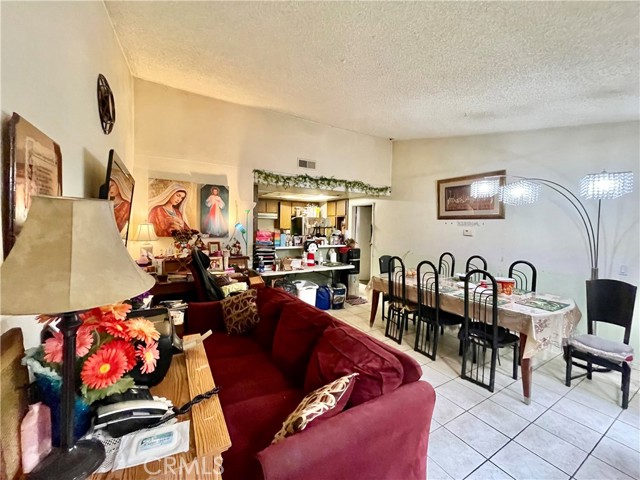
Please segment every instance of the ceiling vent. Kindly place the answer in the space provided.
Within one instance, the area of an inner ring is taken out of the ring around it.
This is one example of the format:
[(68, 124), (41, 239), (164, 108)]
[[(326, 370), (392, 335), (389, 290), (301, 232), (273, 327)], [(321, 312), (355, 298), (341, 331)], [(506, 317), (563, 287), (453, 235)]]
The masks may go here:
[(311, 169), (315, 170), (316, 168), (316, 162), (314, 161), (302, 159), (298, 158), (298, 167), (301, 168), (307, 169)]

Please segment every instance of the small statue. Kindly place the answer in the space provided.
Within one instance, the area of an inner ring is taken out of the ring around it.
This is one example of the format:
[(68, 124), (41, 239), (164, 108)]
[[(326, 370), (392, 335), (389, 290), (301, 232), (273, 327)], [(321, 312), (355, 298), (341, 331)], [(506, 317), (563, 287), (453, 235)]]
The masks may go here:
[(314, 242), (306, 242), (305, 247), (305, 251), (307, 252), (306, 257), (307, 260), (306, 263), (307, 266), (315, 266), (315, 253), (317, 252), (318, 248), (317, 244)]

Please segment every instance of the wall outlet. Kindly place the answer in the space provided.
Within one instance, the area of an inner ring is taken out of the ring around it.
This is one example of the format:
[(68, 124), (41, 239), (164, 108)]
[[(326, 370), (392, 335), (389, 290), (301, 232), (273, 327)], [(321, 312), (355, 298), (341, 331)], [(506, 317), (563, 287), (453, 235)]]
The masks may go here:
[(626, 265), (620, 265), (619, 271), (619, 275), (623, 276), (627, 276), (628, 274), (628, 266)]
[(473, 230), (469, 228), (465, 228), (464, 230), (463, 228), (463, 236), (473, 236)]

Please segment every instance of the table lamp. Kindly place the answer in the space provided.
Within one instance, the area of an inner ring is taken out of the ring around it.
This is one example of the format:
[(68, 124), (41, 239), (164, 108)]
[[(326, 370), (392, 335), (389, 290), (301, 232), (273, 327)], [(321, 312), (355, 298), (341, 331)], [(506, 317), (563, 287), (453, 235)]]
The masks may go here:
[(141, 223), (138, 227), (134, 241), (142, 241), (148, 243), (143, 243), (140, 247), (141, 250), (140, 253), (147, 252), (153, 257), (153, 244), (148, 242), (159, 240), (156, 235), (153, 224), (146, 222), (145, 223)]
[(33, 196), (29, 214), (15, 245), (0, 268), (0, 313), (4, 315), (28, 315), (45, 314), (61, 317), (58, 326), (64, 337), (62, 370), (60, 447), (52, 450), (28, 476), (33, 479), (84, 479), (99, 467), (105, 458), (104, 446), (95, 439), (74, 441), (73, 434), (74, 423), (76, 334), (81, 322), (78, 314), (95, 307), (122, 301), (147, 291), (154, 285), (154, 279), (139, 268), (128, 253), (121, 239), (116, 225), (111, 202), (104, 200)]

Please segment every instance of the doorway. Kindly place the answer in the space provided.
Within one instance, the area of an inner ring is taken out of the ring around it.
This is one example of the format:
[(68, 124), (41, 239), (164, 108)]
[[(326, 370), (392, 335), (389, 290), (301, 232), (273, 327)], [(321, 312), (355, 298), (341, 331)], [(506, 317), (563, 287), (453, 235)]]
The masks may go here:
[(362, 205), (354, 207), (355, 217), (355, 239), (360, 249), (360, 268), (359, 281), (362, 283), (368, 283), (371, 275), (371, 262), (373, 234), (373, 205)]

